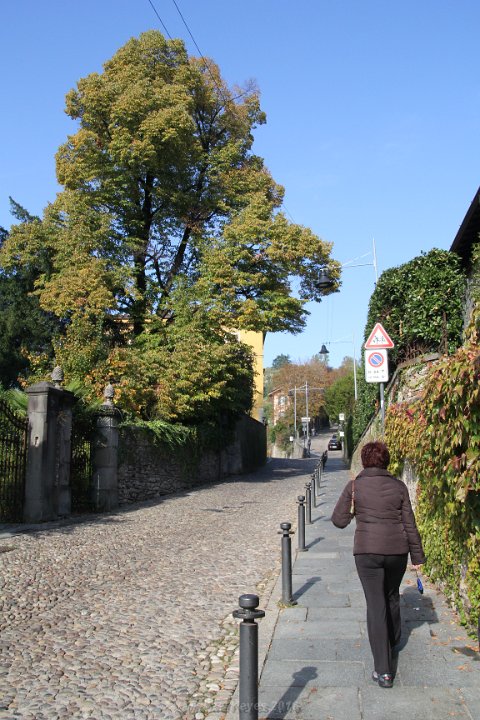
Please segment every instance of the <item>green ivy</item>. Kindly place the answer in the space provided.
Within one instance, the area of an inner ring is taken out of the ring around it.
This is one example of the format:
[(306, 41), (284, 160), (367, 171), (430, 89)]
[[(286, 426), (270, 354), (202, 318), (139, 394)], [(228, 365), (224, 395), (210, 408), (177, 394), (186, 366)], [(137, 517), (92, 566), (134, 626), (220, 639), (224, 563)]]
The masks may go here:
[(281, 419), (274, 425), (269, 427), (269, 442), (286, 451), (291, 447), (291, 443), (290, 438), (293, 434), (293, 424), (290, 424), (286, 419)]
[[(389, 352), (389, 366), (391, 375), (401, 361), (429, 352), (453, 353), (461, 343), (463, 331), (466, 279), (457, 255), (448, 251), (433, 249), (398, 267), (387, 269), (380, 277), (370, 300), (367, 321), (364, 334), (365, 341), (377, 322), (382, 323), (396, 346)], [(353, 418), (353, 440), (357, 444), (378, 406), (378, 383), (365, 383), (362, 369), (359, 370), (358, 397)]]
[(471, 327), (468, 342), (449, 357), (445, 357), (430, 369), (421, 400), (411, 404), (401, 403), (392, 405), (387, 409), (385, 437), (391, 453), (391, 470), (399, 474), (406, 458), (412, 464), (419, 481), (417, 515), (427, 557), (426, 570), (431, 578), (440, 584), (459, 610), (462, 620), (469, 626), (476, 624), (480, 614), (480, 366), (480, 339)]
[(389, 353), (389, 362), (392, 369), (399, 363), (411, 357), (430, 352), (454, 352), (461, 342), (463, 326), (463, 313), (466, 283), (465, 274), (461, 268), (459, 256), (449, 251), (433, 249), (427, 253), (423, 253), (405, 264), (386, 270), (380, 277), (370, 301), (365, 336), (365, 341), (376, 322), (382, 323), (396, 345)]

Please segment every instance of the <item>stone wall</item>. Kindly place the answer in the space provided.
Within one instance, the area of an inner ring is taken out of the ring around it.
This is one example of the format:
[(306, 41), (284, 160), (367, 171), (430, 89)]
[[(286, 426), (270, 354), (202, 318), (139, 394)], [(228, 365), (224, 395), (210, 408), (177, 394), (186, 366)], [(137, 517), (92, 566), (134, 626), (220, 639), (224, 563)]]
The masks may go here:
[(219, 452), (208, 451), (199, 459), (184, 449), (174, 451), (168, 446), (157, 441), (152, 433), (139, 428), (127, 427), (120, 428), (118, 472), (118, 497), (120, 505), (147, 500), (191, 488), (197, 485), (220, 480), (231, 475), (249, 472), (264, 464), (266, 460), (266, 434), (264, 425), (245, 415), (236, 425), (234, 441)]
[[(427, 376), (432, 366), (441, 356), (437, 353), (432, 353), (405, 362), (399, 365), (385, 391), (385, 408), (392, 403), (403, 402), (414, 402), (419, 399)], [(360, 439), (352, 455), (351, 468), (352, 475), (357, 475), (362, 469), (360, 454), (364, 445), (369, 442), (382, 439), (380, 411), (372, 419)], [(413, 473), (406, 458), (405, 464), (407, 476), (409, 472)], [(414, 494), (412, 490), (411, 495), (412, 505), (414, 502)]]

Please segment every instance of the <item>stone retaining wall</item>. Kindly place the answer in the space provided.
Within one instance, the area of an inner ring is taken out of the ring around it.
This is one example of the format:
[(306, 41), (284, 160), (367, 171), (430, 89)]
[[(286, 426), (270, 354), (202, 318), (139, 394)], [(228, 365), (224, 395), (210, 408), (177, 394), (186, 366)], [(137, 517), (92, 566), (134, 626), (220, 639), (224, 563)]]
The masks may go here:
[(203, 484), (220, 480), (228, 476), (248, 472), (264, 464), (266, 460), (266, 437), (264, 425), (245, 415), (237, 424), (234, 441), (228, 446), (218, 452), (209, 451), (197, 459), (185, 449), (173, 450), (165, 444), (159, 443), (149, 431), (133, 427), (120, 428), (118, 474), (118, 499), (120, 505), (152, 499)]

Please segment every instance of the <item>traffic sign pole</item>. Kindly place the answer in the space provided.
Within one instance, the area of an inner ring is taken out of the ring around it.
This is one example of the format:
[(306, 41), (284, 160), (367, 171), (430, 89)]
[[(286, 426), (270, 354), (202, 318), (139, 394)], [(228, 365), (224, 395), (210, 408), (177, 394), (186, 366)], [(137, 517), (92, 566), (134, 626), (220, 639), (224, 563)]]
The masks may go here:
[(384, 437), (385, 433), (385, 414), (384, 391), (384, 384), (382, 381), (380, 384), (380, 401), (381, 423), (381, 429), (382, 437)]
[(365, 376), (367, 382), (379, 382), (380, 400), (381, 429), (382, 437), (385, 435), (385, 413), (384, 382), (388, 380), (388, 361), (387, 350), (394, 347), (394, 343), (386, 331), (381, 324), (377, 322), (370, 334), (365, 344)]

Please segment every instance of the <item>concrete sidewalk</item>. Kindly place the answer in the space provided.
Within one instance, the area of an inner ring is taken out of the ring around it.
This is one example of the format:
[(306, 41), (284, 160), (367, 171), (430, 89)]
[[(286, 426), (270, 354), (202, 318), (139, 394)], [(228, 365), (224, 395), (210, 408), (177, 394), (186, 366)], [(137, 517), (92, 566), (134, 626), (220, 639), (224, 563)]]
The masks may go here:
[[(364, 595), (356, 573), (352, 552), (355, 522), (342, 532), (330, 523), (332, 509), (349, 476), (338, 453), (331, 452), (323, 478), (319, 506), (312, 513), (312, 524), (306, 528), (307, 552), (297, 553), (293, 568), (293, 591), (297, 606), (278, 610), (281, 588), (280, 577), (270, 601), (266, 619), (260, 622), (261, 651), (260, 662), (259, 717), (274, 720), (361, 720), (449, 720), (453, 717), (480, 720), (480, 656), (475, 643), (458, 623), (458, 618), (448, 607), (441, 593), (425, 582), (425, 592), (421, 596), (416, 587), (416, 577), (408, 570), (401, 587), (403, 634), (396, 678), (393, 689), (382, 689), (370, 679), (373, 666), (366, 630)], [(291, 548), (296, 549), (298, 539), (294, 535)]]

